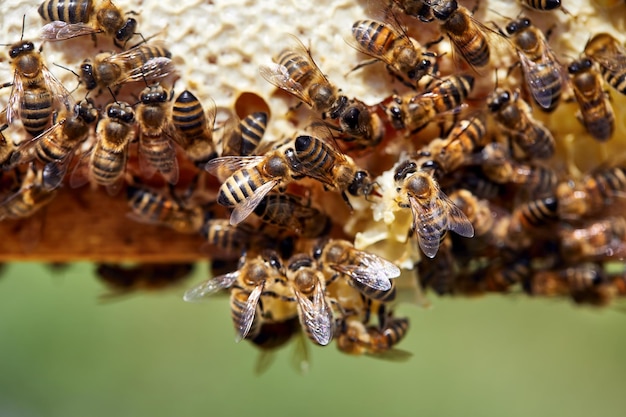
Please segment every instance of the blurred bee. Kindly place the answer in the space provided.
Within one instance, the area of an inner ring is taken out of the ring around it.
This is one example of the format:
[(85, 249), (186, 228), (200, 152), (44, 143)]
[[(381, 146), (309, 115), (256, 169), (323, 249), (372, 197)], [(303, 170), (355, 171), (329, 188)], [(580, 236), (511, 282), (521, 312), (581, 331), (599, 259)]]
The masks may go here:
[(577, 114), (577, 118), (583, 125), (590, 135), (599, 141), (607, 141), (612, 137), (615, 127), (615, 118), (612, 106), (610, 102), (608, 94), (603, 90), (603, 84), (601, 76), (595, 71), (591, 60), (587, 58), (583, 58), (575, 61), (568, 66), (568, 71), (571, 76), (571, 82), (580, 110)]
[(212, 131), (215, 120), (217, 110), (213, 99), (208, 99), (209, 105), (206, 114), (201, 103), (190, 91), (185, 89), (176, 99), (173, 105), (172, 112), (172, 124), (175, 132), (174, 137), (175, 141), (185, 150), (187, 157), (193, 161), (198, 167), (203, 167), (211, 160), (217, 156), (213, 140), (213, 135)]
[(582, 228), (561, 228), (559, 235), (561, 246), (561, 252), (564, 258), (572, 261), (587, 260), (597, 260), (611, 258), (622, 259), (626, 252), (626, 219), (620, 216), (595, 221)]
[(437, 182), (423, 165), (419, 170), (415, 162), (408, 160), (399, 165), (395, 170), (394, 178), (398, 195), (396, 202), (401, 208), (410, 208), (413, 216), (412, 231), (417, 233), (418, 242), (420, 247), (426, 256), (434, 258), (437, 253), (441, 241), (445, 236), (447, 230), (451, 230), (464, 237), (474, 237), (474, 230), (472, 224), (465, 215), (441, 190)]
[(453, 252), (450, 238), (446, 235), (442, 240), (438, 256), (431, 258), (429, 257), (421, 259), (415, 266), (416, 271), (419, 284), (423, 289), (431, 289), (439, 295), (450, 295), (455, 293), (457, 289), (457, 280), (459, 276), (459, 259)]
[(593, 0), (592, 3), (599, 7), (599, 8), (608, 10), (609, 9), (625, 4), (624, 0)]
[(590, 174), (581, 180), (577, 181), (572, 180), (559, 183), (556, 189), (557, 197), (559, 201), (559, 213), (562, 219), (566, 219), (577, 220), (581, 217), (593, 215), (612, 205), (617, 197), (623, 197), (626, 190), (626, 168), (617, 166), (610, 168), (597, 171)]
[(331, 219), (325, 214), (310, 205), (310, 200), (307, 204), (302, 198), (292, 194), (267, 194), (255, 209), (254, 212), (262, 221), (279, 229), (294, 233), (306, 238), (313, 238), (318, 237), (327, 232), (332, 225)]
[(45, 189), (42, 172), (36, 169), (35, 165), (31, 163), (24, 177), (21, 182), (20, 189), (0, 201), (0, 221), (6, 219), (20, 219), (29, 217), (46, 205), (56, 196), (56, 190)]
[(530, 260), (526, 257), (522, 256), (514, 260), (511, 264), (503, 265), (489, 266), (479, 269), (471, 274), (471, 279), (481, 288), (479, 290), (494, 293), (505, 293), (510, 291), (512, 287), (527, 281), (532, 277), (533, 272), (530, 264)]
[(352, 71), (380, 60), (386, 64), (388, 71), (409, 87), (415, 88), (418, 81), (436, 70), (436, 54), (428, 52), (415, 40), (409, 37), (400, 25), (394, 15), (392, 20), (382, 22), (371, 20), (359, 20), (352, 25), (352, 37), (348, 43), (360, 52), (374, 58), (374, 60), (361, 63)]
[(322, 267), (326, 276), (328, 283), (341, 276), (349, 277), (349, 283), (368, 298), (383, 301), (391, 301), (395, 296), (395, 288), (390, 280), (399, 277), (401, 272), (399, 268), (391, 262), (377, 255), (365, 251), (357, 250), (350, 242), (345, 240), (331, 239), (320, 244), (314, 250), (314, 256)]
[(494, 32), (472, 17), (471, 13), (467, 8), (460, 6), (456, 0), (424, 0), (424, 4), (429, 6), (433, 17), (441, 22), (440, 25), (441, 30), (448, 36), (455, 49), (471, 67), (475, 69), (487, 66), (490, 60), (490, 51), (488, 33)]
[(530, 163), (523, 163), (515, 161), (501, 145), (497, 143), (493, 143), (488, 145), (483, 149), (484, 161), (482, 168), (483, 173), (492, 181), (497, 183), (504, 184), (512, 183), (523, 187), (531, 196), (551, 194), (553, 193), (557, 184), (557, 177), (555, 172), (549, 167)]
[(80, 144), (84, 142), (89, 134), (90, 126), (98, 120), (98, 112), (90, 99), (84, 99), (75, 105), (72, 115), (67, 112), (63, 112), (61, 117), (55, 122), (52, 127), (38, 136), (20, 144), (11, 158), (12, 165), (30, 160), (34, 157), (45, 164), (42, 175), (44, 188), (51, 190), (59, 187), (67, 171), (73, 155)]
[(497, 88), (487, 99), (487, 105), (489, 110), (493, 115), (498, 125), (513, 141), (524, 153), (528, 157), (532, 158), (545, 159), (549, 158), (554, 154), (555, 146), (555, 141), (550, 131), (538, 121), (531, 116), (531, 110), (529, 105), (519, 97), (519, 91), (511, 92), (501, 88)]
[(308, 338), (315, 343), (322, 346), (328, 345), (333, 338), (334, 324), (332, 310), (324, 293), (324, 278), (321, 272), (317, 269), (314, 259), (305, 254), (298, 254), (291, 257), (287, 263), (286, 270), (287, 277), (292, 287), (297, 302), (298, 314), (301, 324)]
[(478, 237), (488, 234), (491, 231), (494, 221), (488, 200), (481, 200), (470, 191), (466, 189), (457, 189), (450, 194), (449, 197), (453, 204), (462, 211), (473, 226), (475, 234)]
[(222, 138), (222, 148), (221, 156), (247, 156), (252, 155), (257, 148), (265, 132), (267, 125), (268, 114), (264, 112), (254, 112), (243, 119), (239, 122), (237, 117), (232, 117), (227, 121)]
[(227, 219), (207, 219), (204, 223), (200, 231), (201, 235), (206, 239), (207, 244), (211, 246), (211, 259), (237, 259), (249, 248), (255, 246), (263, 241), (263, 237), (259, 233), (250, 226), (244, 223), (233, 226)]
[(307, 105), (314, 111), (321, 114), (328, 114), (331, 119), (337, 119), (344, 109), (348, 98), (339, 95), (338, 89), (326, 78), (314, 61), (309, 50), (298, 39), (294, 37), (296, 43), (293, 47), (285, 49), (276, 57), (273, 65), (260, 67), (260, 73), (264, 79), (279, 88), (291, 94)]
[(256, 313), (259, 308), (259, 302), (266, 286), (270, 287), (276, 281), (284, 280), (284, 272), (282, 264), (278, 256), (273, 251), (267, 251), (253, 258), (242, 257), (238, 271), (232, 272), (206, 280), (184, 293), (184, 300), (190, 302), (198, 301), (221, 290), (231, 288), (230, 302), (231, 306), (231, 315), (236, 328), (236, 341), (240, 341), (248, 337), (254, 339), (259, 333), (261, 325), (260, 315)]
[(151, 178), (158, 170), (170, 184), (177, 184), (179, 175), (178, 165), (174, 148), (169, 133), (169, 123), (171, 119), (171, 107), (168, 103), (173, 96), (158, 83), (147, 87), (141, 91), (136, 111), (136, 115), (139, 128), (139, 159), (140, 169), (145, 178)]
[(46, 41), (58, 41), (65, 40), (80, 36), (103, 33), (114, 38), (115, 46), (122, 47), (135, 33), (137, 22), (134, 18), (125, 19), (121, 10), (110, 0), (45, 0), (40, 5), (38, 9), (39, 14), (45, 22), (51, 22), (42, 27), (41, 38)]
[(384, 125), (379, 115), (373, 111), (361, 101), (353, 98), (338, 119), (340, 128), (343, 133), (340, 139), (345, 142), (354, 143), (357, 149), (372, 147), (378, 145), (382, 140), (384, 136)]
[(534, 10), (543, 11), (548, 11), (556, 9), (561, 7), (561, 0), (520, 0), (521, 4)]
[(387, 107), (386, 112), (394, 128), (398, 130), (407, 129), (413, 134), (423, 129), (438, 116), (457, 113), (464, 107), (464, 101), (473, 89), (474, 77), (469, 75), (455, 75), (443, 78), (428, 90), (421, 94), (409, 93), (402, 96), (394, 95), (391, 105)]
[(293, 354), (292, 361), (295, 369), (303, 374), (308, 370), (309, 362), (308, 351), (302, 335), (300, 323), (298, 317), (295, 317), (280, 321), (263, 321), (257, 334), (254, 338), (250, 338), (249, 341), (262, 351), (260, 354), (255, 367), (255, 372), (258, 376), (267, 370), (273, 361), (274, 357), (274, 352), (282, 347), (295, 338), (296, 347)]
[(119, 53), (104, 52), (97, 55), (92, 59), (88, 58), (83, 61), (80, 68), (80, 80), (89, 91), (98, 87), (102, 89), (114, 87), (126, 83), (144, 80), (148, 82), (162, 78), (174, 72), (174, 68), (170, 51), (165, 48), (162, 42), (156, 42), (152, 44), (141, 44), (130, 49)]
[(194, 263), (168, 264), (162, 264), (158, 263), (150, 264), (141, 264), (130, 267), (119, 265), (105, 263), (97, 265), (96, 272), (98, 279), (102, 281), (110, 288), (111, 292), (104, 297), (108, 298), (135, 291), (145, 290), (148, 291), (160, 290), (180, 284), (184, 280), (189, 278), (193, 271), (194, 267)]
[(599, 65), (602, 74), (606, 82), (622, 94), (626, 94), (626, 50), (617, 39), (607, 33), (599, 33), (592, 37), (587, 43), (585, 47), (584, 53), (595, 62)]
[(291, 167), (295, 173), (312, 178), (322, 183), (326, 189), (339, 191), (350, 208), (351, 206), (346, 192), (354, 196), (367, 196), (371, 194), (374, 185), (366, 171), (359, 169), (351, 157), (340, 152), (328, 145), (321, 139), (307, 135), (301, 135), (296, 138), (293, 144), (293, 149), (289, 148), (284, 154), (291, 163)]
[(405, 337), (409, 327), (409, 322), (407, 318), (396, 318), (389, 316), (385, 323), (379, 327), (377, 326), (366, 326), (362, 323), (356, 320), (341, 320), (338, 326), (337, 342), (337, 346), (339, 350), (345, 353), (353, 355), (370, 355), (378, 358), (399, 361), (407, 360), (412, 354), (395, 348), (396, 345)]
[(82, 160), (77, 164), (70, 178), (70, 185), (74, 188), (80, 187), (90, 180), (94, 181), (96, 184), (105, 186), (110, 195), (115, 195), (122, 184), (128, 156), (128, 146), (135, 134), (135, 113), (130, 104), (114, 102), (106, 105), (105, 115), (97, 124), (96, 132), (97, 140), (89, 155), (88, 166), (88, 176), (84, 176)]
[(10, 160), (14, 158), (15, 146), (11, 140), (8, 141), (3, 133), (7, 126), (3, 128), (0, 128), (0, 170), (4, 170), (8, 169), (13, 165)]
[(138, 222), (143, 223), (167, 226), (181, 233), (192, 234), (200, 232), (204, 225), (209, 213), (199, 206), (193, 206), (189, 207), (183, 204), (173, 197), (169, 197), (153, 189), (135, 185), (127, 185), (127, 199), (131, 212), (128, 217)]
[(49, 123), (53, 112), (53, 100), (58, 100), (68, 111), (73, 108), (73, 101), (70, 93), (54, 76), (45, 65), (40, 51), (35, 50), (33, 42), (21, 40), (14, 44), (10, 45), (9, 50), (10, 63), (14, 74), (13, 81), (3, 84), (0, 88), (12, 87), (10, 96), (6, 111), (6, 122), (10, 124), (21, 118), (24, 129), (32, 136), (38, 136), (45, 130)]
[(532, 25), (531, 21), (527, 18), (521, 18), (506, 25), (504, 34), (512, 40), (518, 52), (519, 61), (522, 67), (527, 86), (533, 98), (542, 110), (550, 112), (558, 105), (565, 82), (565, 76), (559, 63), (541, 31)]

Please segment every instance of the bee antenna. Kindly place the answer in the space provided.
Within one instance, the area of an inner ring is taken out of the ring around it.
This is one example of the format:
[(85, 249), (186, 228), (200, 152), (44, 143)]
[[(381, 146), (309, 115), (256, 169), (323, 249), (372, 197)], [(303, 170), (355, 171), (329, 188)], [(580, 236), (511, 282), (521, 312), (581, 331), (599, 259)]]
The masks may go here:
[[(52, 64), (58, 67), (63, 69), (72, 73), (80, 80), (80, 75), (73, 70), (69, 68), (59, 64), (55, 63)], [(80, 81), (79, 82), (80, 84)]]
[(114, 100), (116, 104), (120, 104), (117, 99), (116, 96), (110, 86), (107, 86), (107, 88)]
[(24, 40), (23, 39), (25, 27), (26, 14), (24, 14), (23, 17), (23, 19), (21, 33), (20, 41)]

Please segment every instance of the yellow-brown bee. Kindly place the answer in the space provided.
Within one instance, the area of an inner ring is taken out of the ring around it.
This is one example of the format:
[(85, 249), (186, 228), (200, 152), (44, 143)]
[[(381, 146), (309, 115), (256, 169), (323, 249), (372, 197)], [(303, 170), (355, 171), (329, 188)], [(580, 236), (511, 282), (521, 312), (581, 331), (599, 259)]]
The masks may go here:
[(599, 141), (608, 141), (612, 136), (615, 129), (615, 118), (612, 106), (608, 95), (603, 89), (603, 84), (601, 76), (594, 70), (592, 62), (589, 58), (584, 58), (575, 61), (568, 66), (568, 71), (571, 76), (571, 82), (580, 110), (577, 114), (578, 119), (593, 138)]
[(586, 55), (599, 65), (602, 74), (606, 82), (622, 94), (626, 94), (626, 49), (622, 46), (618, 40), (608, 33), (599, 33), (592, 37), (587, 43), (584, 51)]
[(326, 214), (315, 208), (301, 198), (293, 194), (271, 193), (264, 197), (263, 199), (255, 209), (254, 212), (262, 221), (279, 229), (294, 233), (306, 238), (314, 238), (320, 236), (329, 230), (332, 224), (331, 220)]
[(171, 107), (169, 103), (172, 96), (158, 83), (147, 87), (141, 91), (136, 111), (136, 115), (139, 128), (139, 162), (141, 171), (145, 178), (151, 178), (157, 170), (161, 173), (168, 183), (175, 185), (178, 181), (179, 173), (175, 150), (169, 132), (171, 117)]
[(178, 285), (192, 274), (195, 265), (191, 263), (171, 264), (156, 263), (154, 264), (141, 264), (134, 266), (128, 267), (120, 265), (103, 263), (97, 265), (96, 272), (98, 279), (102, 281), (110, 288), (111, 292), (103, 296), (109, 298), (129, 293), (135, 291), (158, 291)]
[(254, 112), (240, 121), (237, 117), (231, 117), (227, 122), (221, 139), (222, 143), (222, 149), (221, 156), (247, 156), (252, 155), (257, 148), (265, 132), (267, 126), (268, 114), (264, 112)]
[(411, 355), (410, 353), (396, 349), (395, 346), (405, 337), (409, 327), (409, 322), (407, 318), (396, 318), (389, 316), (385, 323), (379, 326), (366, 326), (362, 323), (356, 320), (341, 320), (338, 326), (337, 342), (337, 346), (339, 350), (345, 353), (353, 355), (370, 355), (378, 358), (399, 361), (407, 360)]
[(338, 120), (342, 134), (339, 139), (350, 144), (354, 144), (357, 149), (363, 149), (375, 146), (382, 141), (384, 134), (384, 124), (379, 115), (364, 103), (356, 99), (351, 99), (346, 108), (342, 111)]
[(176, 99), (173, 105), (172, 112), (172, 124), (175, 132), (174, 137), (175, 141), (185, 150), (187, 157), (199, 167), (204, 167), (211, 160), (217, 156), (213, 139), (213, 134), (212, 130), (214, 125), (217, 110), (215, 104), (211, 98), (208, 102), (209, 106), (205, 113), (201, 102), (190, 92), (185, 89)]
[(19, 190), (9, 195), (0, 202), (0, 220), (7, 219), (20, 219), (29, 217), (46, 205), (51, 202), (56, 195), (56, 190), (45, 189), (42, 173), (31, 163), (24, 178), (21, 183)]
[(464, 213), (473, 226), (475, 234), (477, 237), (485, 235), (489, 233), (493, 227), (494, 219), (488, 201), (479, 199), (470, 191), (466, 189), (458, 189), (449, 194), (450, 201)]
[(547, 11), (554, 10), (561, 7), (561, 0), (520, 0), (520, 3), (534, 10)]
[(244, 223), (232, 226), (227, 219), (216, 219), (210, 218), (205, 221), (200, 231), (201, 235), (205, 238), (207, 243), (211, 248), (210, 252), (212, 259), (238, 259), (245, 250), (262, 242), (263, 238), (259, 233), (250, 226)]
[(594, 221), (582, 228), (562, 228), (559, 234), (560, 240), (561, 253), (564, 258), (573, 261), (587, 260), (622, 259), (626, 251), (626, 219), (620, 216), (616, 216), (605, 219)]
[(528, 18), (522, 18), (513, 21), (506, 25), (504, 34), (510, 38), (517, 49), (518, 55), (523, 71), (527, 86), (535, 102), (545, 111), (553, 111), (558, 104), (565, 84), (565, 77), (561, 67), (542, 32), (538, 28), (534, 27)]
[(141, 44), (130, 49), (119, 53), (104, 52), (97, 55), (92, 59), (88, 58), (81, 63), (80, 70), (80, 80), (89, 91), (98, 88), (104, 89), (108, 87), (114, 87), (125, 83), (145, 80), (149, 82), (165, 77), (174, 72), (174, 65), (171, 59), (171, 54), (160, 41), (152, 44)]
[(70, 39), (75, 37), (100, 33), (113, 37), (116, 45), (122, 47), (135, 33), (137, 22), (134, 18), (124, 18), (122, 11), (109, 0), (45, 0), (40, 5), (38, 9), (39, 14), (45, 22), (49, 22), (42, 28), (41, 38), (46, 41), (58, 41)]
[(398, 195), (396, 202), (401, 208), (410, 208), (413, 216), (413, 230), (417, 235), (419, 245), (426, 256), (432, 258), (436, 256), (441, 241), (445, 236), (447, 230), (451, 230), (464, 237), (474, 237), (474, 230), (472, 224), (461, 210), (445, 195), (432, 175), (425, 167), (418, 168), (415, 162), (408, 160), (399, 165), (395, 170), (394, 178)]

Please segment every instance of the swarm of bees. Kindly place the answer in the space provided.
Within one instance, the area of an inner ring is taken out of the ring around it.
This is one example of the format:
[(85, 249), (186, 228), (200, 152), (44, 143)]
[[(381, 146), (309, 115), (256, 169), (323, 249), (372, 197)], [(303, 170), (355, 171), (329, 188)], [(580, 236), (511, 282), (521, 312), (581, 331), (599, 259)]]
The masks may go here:
[[(39, 42), (55, 42), (78, 38), (107, 40), (117, 49), (85, 58), (74, 72), (79, 87), (71, 92), (49, 70), (41, 50), (23, 37), (8, 48), (13, 80), (3, 85), (9, 94), (0, 146), (4, 196), (0, 202), (0, 219), (27, 218), (44, 208), (62, 187), (103, 186), (113, 197), (126, 188), (128, 217), (138, 222), (170, 228), (182, 234), (203, 236), (214, 275), (186, 291), (185, 301), (198, 301), (227, 291), (237, 341), (247, 340), (268, 353), (297, 337), (323, 347), (335, 341), (340, 352), (401, 360), (409, 355), (396, 346), (408, 332), (409, 319), (395, 316), (398, 295), (417, 289), (444, 295), (476, 295), (522, 291), (532, 296), (569, 297), (578, 304), (607, 305), (626, 292), (626, 274), (622, 262), (626, 246), (626, 223), (622, 204), (626, 189), (626, 162), (615, 160), (584, 174), (576, 170), (563, 154), (563, 134), (548, 127), (546, 117), (575, 102), (579, 110), (572, 112), (586, 133), (584, 140), (605, 144), (616, 139), (616, 113), (611, 96), (626, 94), (626, 47), (610, 33), (592, 33), (577, 57), (561, 56), (550, 47), (550, 36), (532, 23), (533, 14), (569, 13), (558, 0), (519, 1), (520, 15), (478, 21), (479, 1), (471, 9), (453, 0), (381, 0), (378, 8), (346, 29), (346, 41), (357, 53), (369, 56), (351, 71), (377, 71), (393, 80), (394, 88), (383, 101), (371, 104), (344, 94), (340, 85), (326, 76), (312, 49), (295, 37), (259, 70), (260, 77), (288, 95), (294, 129), (278, 138), (266, 133), (271, 118), (267, 112), (257, 111), (218, 121), (215, 102), (200, 99), (176, 78), (178, 70), (166, 42), (141, 33), (140, 22), (108, 0), (45, 0), (37, 9), (44, 23)], [(114, 294), (169, 286), (185, 279), (192, 268), (158, 265), (130, 268), (101, 263), (97, 272)], [(21, 123), (25, 140), (11, 140), (4, 131)]]

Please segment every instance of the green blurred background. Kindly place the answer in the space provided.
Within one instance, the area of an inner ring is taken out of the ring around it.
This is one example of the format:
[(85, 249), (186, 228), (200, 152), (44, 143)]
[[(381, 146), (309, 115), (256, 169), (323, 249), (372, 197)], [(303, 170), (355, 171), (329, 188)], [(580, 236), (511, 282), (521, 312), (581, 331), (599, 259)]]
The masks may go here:
[[(412, 329), (400, 347), (414, 354), (408, 363), (395, 363), (364, 357), (349, 357), (332, 348), (310, 347), (312, 367), (305, 377), (295, 372), (290, 362), (293, 344), (278, 352), (274, 365), (260, 377), (253, 372), (258, 353), (249, 343), (235, 344), (226, 297), (191, 305), (180, 300), (184, 287), (163, 293), (139, 294), (103, 304), (97, 300), (107, 290), (93, 277), (93, 265), (79, 264), (55, 274), (40, 264), (14, 264), (7, 266), (0, 280), (0, 416), (89, 416), (198, 416), (221, 415), (315, 416), (326, 415), (357, 416), (381, 415), (388, 416), (620, 416), (626, 415), (626, 315), (616, 308), (598, 310), (576, 307), (566, 301), (528, 300), (522, 296), (472, 299), (432, 299), (435, 308), (426, 311), (406, 304), (398, 312), (410, 317)], [(207, 269), (200, 267), (186, 287), (204, 278)]]

